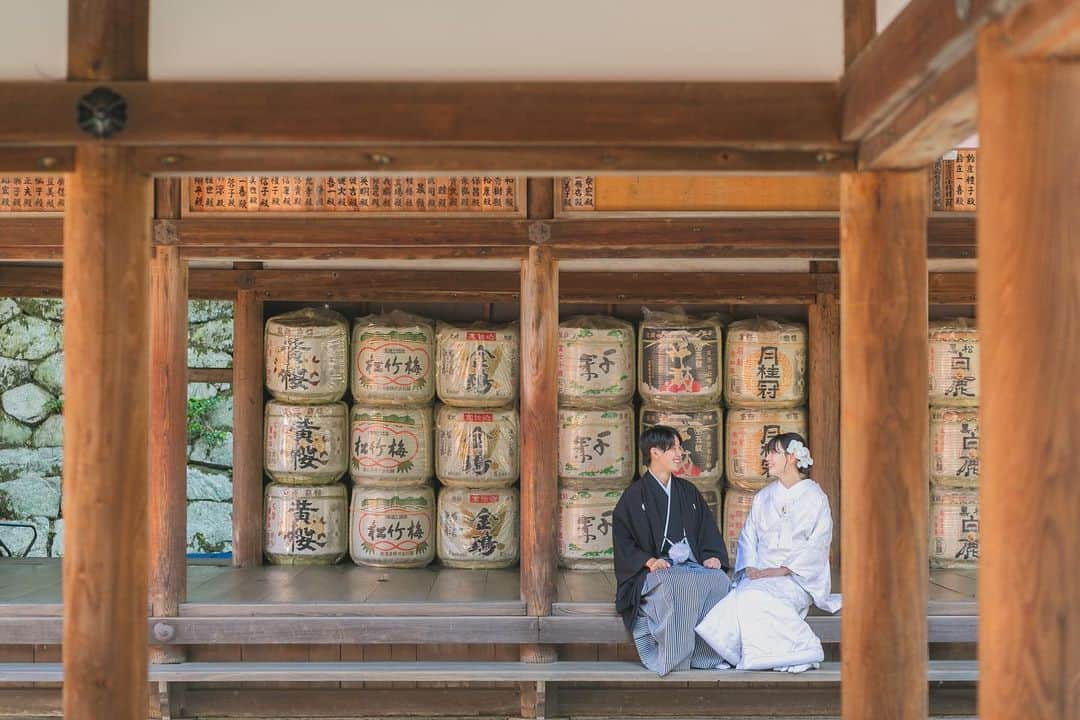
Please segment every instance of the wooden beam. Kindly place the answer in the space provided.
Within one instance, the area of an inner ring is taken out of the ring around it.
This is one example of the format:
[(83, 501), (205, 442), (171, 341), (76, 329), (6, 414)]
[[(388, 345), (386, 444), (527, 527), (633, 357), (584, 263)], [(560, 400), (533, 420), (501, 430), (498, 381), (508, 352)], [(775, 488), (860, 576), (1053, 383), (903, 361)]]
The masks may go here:
[(64, 220), (62, 216), (48, 217), (28, 217), (13, 214), (0, 217), (0, 258), (7, 260), (27, 259), (58, 260), (62, 258), (63, 244), (63, 230)]
[[(835, 87), (829, 82), (715, 83), (544, 83), (152, 82), (111, 82), (108, 86), (126, 99), (129, 123), (109, 142), (134, 145), (241, 145), (354, 144), (376, 149), (383, 145), (506, 146), (513, 151), (547, 145), (711, 148), (720, 153), (729, 148), (844, 151), (838, 135)], [(0, 144), (71, 144), (84, 139), (71, 114), (80, 97), (96, 87), (95, 83), (0, 82), (0, 106), (30, 109), (0, 117)]]
[(241, 289), (237, 292), (234, 307), (234, 356), (233, 393), (234, 415), (233, 522), (233, 565), (237, 567), (261, 566), (263, 557), (263, 411), (264, 407), (263, 302), (253, 289)]
[(223, 383), (230, 384), (233, 382), (234, 368), (187, 368), (188, 383)]
[(819, 293), (808, 308), (809, 357), (808, 377), (809, 393), (809, 442), (814, 464), (813, 476), (828, 496), (834, 524), (833, 533), (833, 561), (839, 563), (841, 530), (842, 526), (840, 459), (841, 360), (840, 347), (840, 312), (838, 292)]
[(0, 173), (21, 174), (51, 172), (55, 173), (68, 172), (74, 170), (74, 147), (68, 147), (0, 146)]
[[(521, 266), (521, 541), (521, 590), (528, 616), (549, 616), (556, 592), (557, 548), (557, 530), (554, 521), (558, 508), (558, 420), (557, 415), (559, 292), (559, 276), (557, 262), (548, 248), (536, 247), (530, 249), (529, 257)], [(522, 648), (522, 660), (546, 662), (554, 659), (554, 648), (537, 647)]]
[[(1080, 423), (1080, 402), (1075, 388), (1080, 381), (1080, 329), (1076, 323), (1080, 306), (1080, 245), (1077, 241), (1080, 146), (1076, 123), (1080, 112), (1080, 63), (1012, 59), (1012, 46), (1003, 30), (992, 26), (979, 39), (980, 206), (979, 241), (982, 258), (978, 278), (982, 368), (981, 427), (983, 454), (981, 485), (980, 631), (979, 650), (984, 675), (979, 687), (979, 715), (989, 720), (1020, 717), (1059, 720), (1080, 716), (1080, 570), (1070, 550), (1080, 545), (1080, 485), (1075, 481), (1075, 429)], [(1023, 582), (1016, 582), (1016, 557), (1030, 558)], [(1031, 479), (1020, 487), (1014, 481), (1025, 473)]]
[(0, 263), (0, 296), (7, 297), (60, 297), (62, 293), (62, 266), (52, 266), (30, 265)]
[(1033, 2), (1003, 20), (999, 27), (1005, 51), (1014, 59), (1080, 59), (1080, 4), (1072, 0), (1043, 0), (1039, 2)]
[(849, 67), (854, 61), (860, 52), (866, 47), (876, 34), (877, 24), (877, 7), (876, 0), (844, 0), (844, 53), (845, 67)]
[[(187, 427), (186, 415), (187, 403), (187, 269), (176, 248), (160, 247), (156, 249), (151, 263), (150, 332), (151, 365), (155, 380), (150, 386), (149, 466), (148, 471), (150, 493), (150, 605), (152, 614), (160, 616), (177, 616), (180, 604), (186, 599)], [(182, 662), (186, 655), (177, 649), (157, 646), (151, 650), (151, 662)]]
[(941, 272), (931, 272), (929, 276), (929, 303), (934, 304), (976, 304), (976, 273), (962, 272), (947, 273)]
[(845, 718), (888, 717), (898, 720), (923, 720), (927, 714), (927, 629), (925, 614), (928, 598), (928, 414), (925, 389), (928, 350), (925, 233), (928, 205), (926, 172), (845, 174), (842, 179), (841, 265), (841, 354), (843, 358), (841, 427), (843, 582), (843, 709)]
[[(147, 598), (149, 569), (147, 515), (150, 228), (153, 200), (151, 179), (135, 170), (131, 150), (89, 140), (87, 135), (75, 138), (75, 171), (65, 177), (64, 252), (65, 354), (79, 361), (65, 363), (63, 510), (66, 536), (63, 569), (63, 716), (75, 720), (107, 717), (125, 720), (145, 717), (147, 709)], [(146, 80), (149, 0), (68, 0), (68, 80), (77, 81)], [(72, 103), (60, 122), (75, 128)]]

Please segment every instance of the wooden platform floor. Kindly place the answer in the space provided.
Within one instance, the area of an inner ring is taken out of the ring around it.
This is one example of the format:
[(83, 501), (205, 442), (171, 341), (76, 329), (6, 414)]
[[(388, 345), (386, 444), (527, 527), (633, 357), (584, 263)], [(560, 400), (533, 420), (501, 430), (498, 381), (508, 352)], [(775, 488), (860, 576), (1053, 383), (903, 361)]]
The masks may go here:
[[(409, 570), (376, 569), (347, 564), (329, 567), (283, 566), (238, 569), (227, 566), (191, 563), (188, 567), (188, 598), (181, 608), (181, 616), (287, 615), (525, 615), (525, 607), (520, 597), (518, 570), (458, 570), (438, 566)], [(57, 559), (15, 560), (0, 560), (0, 615), (61, 615), (61, 565)], [(614, 615), (615, 578), (612, 572), (560, 571), (553, 615)], [(931, 570), (929, 615), (976, 615), (976, 570)]]

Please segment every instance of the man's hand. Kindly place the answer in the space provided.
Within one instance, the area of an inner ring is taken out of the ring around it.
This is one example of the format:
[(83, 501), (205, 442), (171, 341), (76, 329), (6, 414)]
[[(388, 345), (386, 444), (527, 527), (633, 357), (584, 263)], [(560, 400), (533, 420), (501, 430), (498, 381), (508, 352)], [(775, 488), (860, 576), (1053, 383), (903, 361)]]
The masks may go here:
[(651, 573), (661, 570), (670, 568), (670, 564), (665, 560), (661, 558), (650, 558), (645, 564)]
[(718, 558), (709, 558), (704, 561), (703, 566), (710, 569), (721, 569), (721, 564)]
[(756, 568), (747, 568), (745, 572), (747, 578), (753, 580), (774, 577), (781, 577), (791, 574), (790, 570), (784, 566), (779, 568), (762, 569)]

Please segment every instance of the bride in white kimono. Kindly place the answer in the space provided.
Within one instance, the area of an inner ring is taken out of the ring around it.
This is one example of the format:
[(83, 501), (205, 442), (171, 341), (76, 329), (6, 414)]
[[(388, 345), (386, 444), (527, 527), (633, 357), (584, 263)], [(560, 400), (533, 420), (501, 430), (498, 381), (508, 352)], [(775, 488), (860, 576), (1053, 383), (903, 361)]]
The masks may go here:
[(767, 470), (776, 480), (757, 493), (738, 541), (732, 591), (713, 607), (695, 630), (734, 669), (799, 672), (818, 667), (824, 656), (821, 642), (804, 620), (811, 604), (832, 613), (840, 609), (840, 596), (831, 593), (830, 549), (833, 525), (827, 497), (818, 484), (803, 474), (814, 463), (801, 435), (786, 432), (770, 440), (764, 448)]

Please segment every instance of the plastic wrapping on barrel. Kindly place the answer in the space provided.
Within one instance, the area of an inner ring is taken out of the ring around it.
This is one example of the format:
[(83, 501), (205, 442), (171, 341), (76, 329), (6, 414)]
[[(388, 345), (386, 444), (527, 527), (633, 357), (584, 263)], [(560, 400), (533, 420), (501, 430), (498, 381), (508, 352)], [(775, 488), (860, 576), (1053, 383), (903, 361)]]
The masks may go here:
[(560, 564), (565, 568), (577, 570), (608, 570), (613, 568), (613, 510), (623, 491), (622, 487), (579, 489), (561, 487), (559, 494), (559, 537), (558, 554)]
[(348, 547), (347, 532), (347, 489), (341, 484), (305, 487), (271, 483), (266, 486), (264, 494), (265, 503), (264, 552), (271, 563), (282, 565), (333, 565), (345, 555)]
[(977, 568), (980, 550), (979, 546), (980, 532), (979, 499), (977, 490), (970, 488), (958, 488), (931, 484), (929, 553), (931, 566), (938, 568)]
[(979, 419), (978, 408), (930, 408), (930, 479), (939, 485), (973, 488), (978, 486), (980, 473), (979, 434)]
[(804, 405), (807, 399), (807, 333), (805, 325), (761, 318), (732, 322), (728, 327), (725, 343), (725, 401), (728, 406), (762, 408), (786, 408)]
[(666, 312), (649, 311), (646, 307), (638, 338), (638, 389), (643, 400), (655, 406), (680, 408), (719, 405), (723, 388), (722, 375), (722, 324), (718, 316), (692, 317), (680, 311)]
[(386, 314), (365, 316), (355, 319), (352, 333), (351, 372), (352, 395), (357, 402), (364, 405), (415, 406), (430, 404), (435, 396), (435, 341), (433, 321), (396, 310)]
[(723, 411), (717, 406), (706, 408), (669, 409), (645, 404), (640, 411), (640, 431), (659, 424), (674, 428), (679, 433), (683, 456), (675, 474), (694, 483), (700, 487), (711, 487), (719, 481), (723, 473)]
[(461, 327), (440, 321), (437, 326), (437, 391), (439, 399), (445, 404), (460, 407), (499, 407), (514, 403), (518, 396), (519, 358), (519, 333), (516, 323), (500, 325), (480, 322)]
[(558, 402), (560, 407), (593, 408), (605, 408), (621, 406), (631, 402), (635, 389), (635, 338), (633, 325), (626, 321), (604, 315), (584, 315), (568, 318), (559, 324), (558, 369)]
[(805, 408), (773, 409), (732, 408), (728, 411), (726, 421), (726, 479), (731, 486), (744, 490), (755, 491), (764, 487), (770, 481), (764, 461), (764, 445), (769, 439), (783, 433), (794, 432), (807, 438), (807, 414)]
[(349, 474), (354, 483), (370, 486), (389, 487), (419, 486), (427, 483), (434, 475), (434, 444), (432, 408), (428, 406), (388, 408), (373, 406), (354, 405), (350, 414), (350, 455)]
[(348, 468), (348, 433), (347, 408), (344, 401), (320, 405), (297, 405), (272, 400), (267, 403), (265, 411), (264, 469), (276, 482), (298, 485), (330, 484), (341, 478)]
[(369, 566), (395, 568), (413, 568), (426, 566), (434, 559), (436, 546), (435, 495), (431, 485), (393, 488), (358, 486), (353, 489), (349, 525), (349, 551), (354, 563)]
[(266, 388), (276, 400), (297, 404), (314, 404), (334, 402), (342, 399), (348, 386), (348, 348), (349, 328), (347, 320), (340, 314), (325, 308), (305, 308), (269, 318), (266, 323), (264, 337)]
[(520, 540), (518, 491), (514, 488), (467, 488), (453, 487), (441, 489), (438, 499), (437, 553), (442, 564), (448, 567), (471, 569), (493, 569), (511, 566), (518, 561)]
[(507, 487), (517, 482), (520, 460), (518, 410), (513, 407), (486, 409), (477, 408), (469, 409), (440, 405), (436, 411), (436, 474), (442, 485), (473, 488), (494, 487)]
[[(931, 322), (929, 329), (929, 405), (944, 407), (973, 407), (979, 405), (980, 385), (979, 334), (974, 319), (958, 318), (951, 320)], [(1037, 372), (1033, 364), (1031, 372)]]
[(632, 481), (637, 465), (634, 431), (634, 415), (632, 406), (626, 406), (604, 409), (558, 408), (558, 423), (559, 483), (565, 487), (585, 488), (604, 487), (625, 487)]

